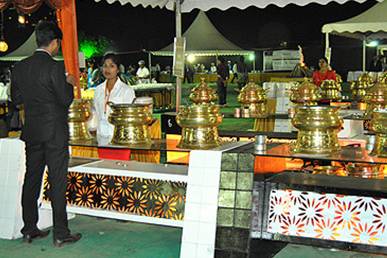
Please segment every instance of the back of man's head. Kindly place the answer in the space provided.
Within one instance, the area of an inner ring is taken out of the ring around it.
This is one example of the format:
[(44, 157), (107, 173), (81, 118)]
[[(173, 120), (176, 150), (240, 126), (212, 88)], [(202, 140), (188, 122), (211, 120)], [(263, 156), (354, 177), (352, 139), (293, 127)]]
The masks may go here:
[(57, 39), (61, 40), (62, 38), (62, 33), (59, 27), (54, 22), (46, 21), (43, 21), (39, 22), (35, 29), (36, 39), (36, 41), (38, 48), (47, 47), (50, 43), (52, 40)]

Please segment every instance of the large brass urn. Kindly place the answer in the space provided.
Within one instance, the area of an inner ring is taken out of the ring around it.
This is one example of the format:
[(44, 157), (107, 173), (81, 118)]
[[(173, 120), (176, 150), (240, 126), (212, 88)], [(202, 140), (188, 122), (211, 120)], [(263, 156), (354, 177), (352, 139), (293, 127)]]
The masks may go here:
[(193, 103), (199, 104), (202, 103), (211, 103), (217, 100), (219, 98), (218, 97), (214, 90), (207, 85), (204, 78), (201, 78), (201, 83), (197, 86), (192, 89), (189, 97)]
[(351, 85), (352, 95), (354, 99), (362, 102), (363, 101), (366, 94), (366, 91), (374, 85), (374, 82), (371, 76), (367, 73), (364, 73), (360, 76), (359, 76), (358, 80), (351, 83)]
[(316, 103), (320, 100), (321, 96), (319, 89), (316, 85), (312, 83), (306, 78), (305, 77), (303, 82), (297, 86), (290, 89), (290, 101), (298, 105), (313, 106), (318, 104)]
[(69, 108), (68, 120), (69, 130), (69, 140), (72, 142), (76, 141), (80, 141), (91, 140), (92, 136), (90, 135), (87, 127), (87, 123), (91, 117), (91, 105), (90, 101), (81, 99), (74, 99), (72, 103)]
[(248, 109), (249, 111), (249, 117), (258, 118), (264, 118), (268, 116), (268, 114), (266, 106), (267, 100), (266, 96), (266, 92), (262, 87), (257, 85), (253, 82), (252, 81), (242, 88), (238, 96), (238, 101), (241, 105), (242, 110)]
[(377, 110), (372, 113), (371, 125), (370, 128), (376, 135), (375, 144), (371, 154), (374, 155), (385, 157), (387, 157), (387, 110), (385, 109), (383, 110)]
[(298, 129), (298, 134), (296, 143), (291, 148), (293, 152), (311, 154), (328, 154), (336, 152), (340, 150), (340, 146), (338, 140), (338, 133), (341, 129), (343, 121), (339, 116), (339, 107), (321, 106), (298, 106), (296, 108), (295, 115), (292, 121), (293, 126)]
[(386, 107), (387, 103), (387, 82), (384, 82), (381, 80), (378, 82), (366, 92), (364, 99), (367, 104), (365, 115), (366, 118), (370, 118), (373, 111), (378, 110), (384, 109)]
[(112, 110), (107, 120), (114, 126), (114, 130), (113, 137), (110, 144), (133, 146), (141, 146), (151, 144), (151, 140), (150, 129), (149, 125), (152, 123), (152, 117), (151, 112), (149, 109), (149, 105), (139, 104), (114, 104), (109, 101), (109, 105)]
[(336, 101), (341, 99), (341, 87), (337, 80), (324, 80), (321, 84), (321, 95), (324, 100)]
[(194, 104), (190, 106), (184, 106), (180, 107), (178, 115), (176, 116), (176, 120), (178, 124), (182, 129), (182, 136), (178, 145), (179, 148), (188, 149), (208, 149), (216, 147), (220, 145), (220, 140), (218, 135), (218, 131), (217, 126), (221, 123), (223, 118), (220, 112), (220, 106), (206, 103), (204, 104)]

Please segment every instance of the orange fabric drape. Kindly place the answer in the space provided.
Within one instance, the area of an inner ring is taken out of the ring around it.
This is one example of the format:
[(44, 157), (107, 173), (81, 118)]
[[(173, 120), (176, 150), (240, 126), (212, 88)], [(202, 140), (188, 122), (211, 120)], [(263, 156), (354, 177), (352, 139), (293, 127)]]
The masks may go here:
[(16, 9), (18, 13), (23, 14), (29, 14), (34, 12), (39, 9), (39, 8), (43, 3), (44, 2), (51, 7), (51, 8), (56, 9), (60, 8), (62, 4), (62, 0), (4, 0), (0, 0), (0, 11), (1, 11), (5, 10), (8, 6), (12, 4)]
[(76, 86), (74, 89), (74, 94), (77, 99), (81, 98), (79, 79), (80, 77), (79, 67), (78, 52), (78, 41), (77, 30), (76, 11), (75, 0), (68, 0), (63, 1), (61, 9), (57, 9), (57, 14), (58, 24), (61, 29), (63, 33), (62, 48), (62, 52), (64, 60), (67, 73), (68, 73), (74, 76), (76, 80)]

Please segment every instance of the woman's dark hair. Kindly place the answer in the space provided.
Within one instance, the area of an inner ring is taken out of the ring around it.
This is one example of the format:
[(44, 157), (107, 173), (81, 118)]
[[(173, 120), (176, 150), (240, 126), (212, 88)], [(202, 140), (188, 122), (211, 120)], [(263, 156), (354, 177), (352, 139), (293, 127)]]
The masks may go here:
[(318, 60), (316, 68), (317, 67), (318, 69), (319, 65), (320, 60), (324, 60), (328, 65), (328, 59), (327, 58), (323, 56), (324, 57), (320, 57)]
[(35, 30), (36, 38), (36, 42), (38, 47), (47, 47), (50, 43), (52, 40), (57, 39), (61, 40), (63, 35), (62, 36), (62, 32), (56, 23), (49, 21), (40, 21), (36, 27)]
[(225, 63), (225, 58), (221, 56), (219, 56), (218, 59), (221, 63)]
[(119, 68), (120, 64), (121, 64), (118, 55), (117, 55), (113, 53), (109, 53), (105, 54), (102, 60), (102, 66), (106, 60), (110, 59), (113, 63), (117, 65), (117, 68)]

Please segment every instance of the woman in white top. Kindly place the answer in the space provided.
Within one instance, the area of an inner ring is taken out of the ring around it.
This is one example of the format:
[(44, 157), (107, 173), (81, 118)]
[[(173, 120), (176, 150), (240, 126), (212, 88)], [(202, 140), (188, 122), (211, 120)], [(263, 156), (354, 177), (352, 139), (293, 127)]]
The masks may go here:
[(112, 53), (104, 55), (102, 71), (106, 80), (96, 87), (94, 96), (93, 117), (93, 124), (97, 132), (97, 139), (103, 141), (104, 137), (109, 142), (113, 134), (114, 126), (107, 121), (111, 110), (107, 102), (112, 102), (116, 104), (129, 104), (133, 102), (135, 98), (135, 93), (132, 88), (121, 81), (118, 76), (119, 72), (119, 61), (118, 56)]

